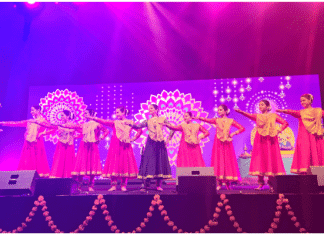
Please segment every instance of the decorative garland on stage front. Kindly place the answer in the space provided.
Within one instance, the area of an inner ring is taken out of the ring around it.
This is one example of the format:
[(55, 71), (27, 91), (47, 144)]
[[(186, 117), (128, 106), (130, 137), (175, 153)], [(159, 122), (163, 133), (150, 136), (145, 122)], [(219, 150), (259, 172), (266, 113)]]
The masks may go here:
[[(42, 207), (41, 211), (42, 211), (46, 221), (51, 230), (56, 233), (64, 233), (54, 223), (46, 205), (46, 202), (43, 196), (39, 196), (24, 222), (19, 226), (11, 231), (3, 231), (0, 227), (0, 232), (5, 233), (14, 233), (23, 232), (24, 228), (26, 228), (28, 223), (32, 221), (32, 218), (38, 210), (38, 207)], [(92, 219), (99, 207), (101, 209), (106, 221), (112, 232), (118, 233), (122, 232), (117, 227), (109, 214), (105, 200), (100, 193), (94, 201), (94, 205), (85, 219), (72, 233), (82, 232)], [(221, 194), (220, 197), (221, 201), (218, 202), (213, 215), (213, 219), (209, 220), (205, 226), (194, 233), (202, 233), (209, 232), (212, 226), (218, 226), (218, 219), (222, 208), (225, 204), (225, 209), (230, 221), (232, 222), (235, 229), (240, 233), (243, 231), (233, 214), (227, 198), (225, 194)], [(149, 212), (147, 212), (147, 217), (141, 222), (139, 227), (135, 228), (131, 233), (142, 232), (143, 227), (144, 229), (149, 220), (153, 215), (152, 213), (155, 209), (155, 206), (157, 206), (167, 225), (171, 227), (174, 232), (183, 233), (189, 233), (183, 231), (183, 229), (178, 228), (170, 218), (165, 208), (159, 195), (154, 195), (153, 199), (149, 208)], [(293, 221), (296, 228), (299, 228), (299, 233), (305, 233), (307, 229), (302, 228), (290, 206), (289, 201), (283, 194), (279, 194), (279, 199), (275, 202), (277, 203), (275, 216), (267, 232), (272, 234), (276, 228), (277, 229), (282, 213), (283, 205), (288, 212), (288, 215), (291, 216), (291, 221)]]

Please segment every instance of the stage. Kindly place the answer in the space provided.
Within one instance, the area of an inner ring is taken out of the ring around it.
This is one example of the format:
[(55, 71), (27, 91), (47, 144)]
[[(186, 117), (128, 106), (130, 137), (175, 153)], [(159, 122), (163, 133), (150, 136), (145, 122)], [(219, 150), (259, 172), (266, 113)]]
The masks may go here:
[[(53, 232), (47, 223), (52, 220), (51, 225), (53, 230), (59, 229), (60, 231), (69, 232), (75, 231), (82, 223), (81, 230), (88, 233), (106, 233), (118, 229), (118, 232), (131, 232), (139, 228), (146, 217), (152, 202), (155, 208), (147, 223), (142, 224), (141, 232), (148, 233), (171, 233), (173, 230), (187, 232), (205, 231), (199, 229), (204, 228), (215, 217), (214, 221), (219, 223), (215, 226), (210, 226), (210, 233), (233, 233), (238, 231), (235, 227), (242, 228), (242, 232), (255, 233), (267, 233), (270, 227), (276, 228), (273, 232), (292, 233), (297, 233), (301, 228), (305, 228), (307, 232), (319, 233), (324, 232), (321, 215), (324, 209), (324, 194), (290, 194), (280, 195), (273, 193), (269, 193), (267, 188), (261, 192), (253, 190), (256, 185), (234, 185), (231, 190), (219, 190), (216, 195), (187, 195), (177, 193), (175, 184), (163, 185), (164, 191), (160, 192), (154, 191), (154, 184), (148, 192), (140, 192), (137, 184), (130, 184), (127, 192), (108, 192), (109, 185), (97, 184), (94, 192), (87, 192), (85, 187), (83, 192), (78, 195), (68, 196), (44, 196), (45, 204), (40, 197), (40, 203), (34, 216), (29, 214), (35, 206), (33, 201), (38, 200), (38, 196), (12, 196), (0, 197), (0, 206), (2, 210), (0, 217), (0, 228), (6, 231), (11, 231), (20, 226), (23, 221), (27, 226), (22, 231), (27, 233), (36, 232), (48, 233)], [(105, 209), (105, 203), (110, 217), (102, 214)], [(215, 208), (222, 211), (215, 215)], [(28, 214), (32, 220), (26, 223)], [(89, 211), (92, 216), (87, 218)], [(99, 197), (105, 200), (95, 200)], [(301, 226), (295, 226), (297, 221)], [(94, 209), (93, 204), (98, 204)], [(282, 209), (276, 207), (282, 205)], [(168, 217), (164, 217), (166, 212)], [(109, 220), (114, 221), (109, 224)], [(173, 222), (168, 224), (169, 220)]]

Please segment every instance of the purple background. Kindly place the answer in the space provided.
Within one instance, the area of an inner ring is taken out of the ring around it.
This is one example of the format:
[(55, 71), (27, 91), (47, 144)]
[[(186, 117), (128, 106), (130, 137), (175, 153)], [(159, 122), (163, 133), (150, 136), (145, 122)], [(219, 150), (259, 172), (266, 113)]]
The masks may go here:
[[(243, 85), (245, 89), (248, 84), (245, 78), (236, 78), (237, 84), (235, 89), (232, 83), (234, 79), (204, 80), (189, 81), (142, 83), (112, 84), (73, 86), (36, 86), (30, 87), (29, 94), (28, 110), (33, 105), (39, 103), (41, 98), (44, 98), (48, 92), (53, 92), (57, 89), (75, 91), (79, 96), (83, 98), (84, 103), (97, 111), (99, 117), (112, 119), (114, 108), (120, 105), (128, 105), (130, 112), (130, 119), (140, 108), (140, 104), (145, 103), (149, 100), (151, 95), (158, 95), (164, 90), (168, 91), (173, 91), (177, 89), (184, 94), (190, 93), (195, 101), (201, 101), (201, 105), (209, 114), (210, 118), (215, 116), (214, 108), (221, 104), (220, 100), (222, 95), (226, 98), (228, 94), (225, 92), (228, 86), (231, 90), (230, 97), (240, 96), (239, 88)], [(289, 81), (291, 88), (284, 88), (285, 97), (279, 98), (280, 91), (279, 87), (282, 81), (285, 86), (287, 83), (286, 77), (264, 77), (264, 81), (260, 82), (259, 78), (251, 78), (250, 86), (253, 90), (244, 92), (245, 100), (237, 102), (238, 107), (243, 110), (250, 112), (251, 108), (256, 112), (254, 105), (247, 107), (247, 103), (252, 97), (256, 104), (270, 92), (274, 95), (275, 99), (269, 98), (278, 104), (280, 108), (301, 109), (299, 98), (301, 94), (310, 93), (314, 94), (314, 107), (321, 107), (319, 84), (319, 80), (317, 75), (305, 75), (303, 76), (291, 76)], [(248, 119), (233, 111), (235, 103), (232, 101), (224, 101), (232, 111), (229, 117), (233, 118), (245, 127), (246, 131), (240, 135), (234, 137), (234, 144), (237, 155), (241, 154), (245, 143), (251, 151), (250, 134), (254, 126), (252, 122)], [(21, 144), (5, 146), (0, 150), (1, 157), (0, 170), (12, 170), (16, 168), (22, 146)], [(203, 156), (207, 166), (210, 166), (210, 158), (215, 132), (215, 128), (213, 127), (209, 130), (211, 134), (210, 140), (205, 146), (203, 152)], [(17, 141), (22, 142), (24, 135), (14, 136), (10, 136), (11, 127), (4, 127), (4, 135), (0, 134), (0, 140), (3, 138), (10, 138), (14, 144)], [(296, 138), (298, 130), (298, 120), (292, 117), (285, 115), (281, 115), (289, 122), (289, 126), (293, 131)], [(52, 163), (52, 158), (55, 148), (52, 142), (45, 142), (50, 167)], [(107, 141), (100, 142), (100, 152), (101, 158), (104, 162), (108, 151), (105, 147)], [(140, 163), (140, 150), (136, 144), (134, 150), (138, 166)], [(215, 97), (214, 92), (215, 86), (218, 93)], [(261, 95), (252, 96), (262, 91)], [(117, 97), (115, 104), (112, 97)], [(77, 150), (79, 140), (76, 143)], [(29, 113), (28, 118), (32, 118)], [(277, 91), (277, 95), (273, 94)], [(289, 172), (290, 169), (285, 169)]]
[[(221, 78), (230, 78), (292, 75), (292, 89), (285, 91), (287, 104), (298, 106), (298, 101), (301, 91), (291, 92), (296, 88), (296, 81), (300, 80), (300, 88), (314, 93), (318, 91), (318, 80), (308, 88), (296, 75), (319, 74), (320, 84), (324, 88), (324, 43), (324, 3), (258, 2), (225, 3), (217, 2), (196, 3), (192, 2), (138, 3), (40, 3), (39, 7), (27, 9), (25, 3), (4, 3), (0, 4), (0, 104), (0, 120), (22, 120), (29, 116), (29, 87), (34, 86), (50, 86), (54, 88), (46, 90), (39, 98), (54, 90), (59, 85), (61, 89), (78, 85), (172, 81), (208, 80), (212, 83), (215, 78), (218, 86)], [(0, 133), (0, 169), (16, 169), (23, 141), (24, 128), (4, 128), (4, 132)], [(188, 89), (198, 101), (200, 96), (182, 85), (178, 89)], [(241, 151), (239, 136), (235, 140), (237, 151)], [(320, 97), (316, 96), (315, 105), (320, 107)], [(157, 86), (148, 92), (160, 93)], [(243, 118), (232, 113), (233, 117), (244, 122)], [(209, 109), (209, 105), (204, 100), (203, 107)], [(273, 84), (273, 89), (278, 90), (278, 84)], [(298, 126), (288, 119), (291, 126)], [(321, 96), (324, 103), (324, 91)]]

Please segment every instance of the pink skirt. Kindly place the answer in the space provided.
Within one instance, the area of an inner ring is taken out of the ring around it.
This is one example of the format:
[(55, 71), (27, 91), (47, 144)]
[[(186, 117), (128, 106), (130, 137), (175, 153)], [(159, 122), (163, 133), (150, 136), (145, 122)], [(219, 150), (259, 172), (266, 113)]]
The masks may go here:
[(202, 156), (202, 152), (199, 144), (190, 144), (185, 141), (183, 137), (181, 139), (178, 152), (177, 161), (177, 167), (205, 167), (205, 163)]
[(267, 176), (284, 175), (286, 174), (283, 163), (281, 155), (279, 146), (278, 137), (262, 136), (257, 132), (255, 136), (254, 143), (252, 151), (250, 168), (249, 173), (250, 175)]
[(130, 143), (124, 143), (119, 140), (115, 135), (113, 135), (111, 141), (106, 161), (103, 172), (103, 177), (117, 177), (136, 178), (138, 173), (137, 163), (136, 162), (132, 147)]
[(75, 156), (74, 147), (74, 145), (71, 145), (65, 144), (59, 141), (57, 144), (53, 159), (53, 163), (50, 178), (67, 178), (71, 177), (71, 173), (73, 169), (73, 164)]
[(20, 158), (17, 170), (36, 170), (40, 177), (48, 177), (50, 172), (48, 163), (45, 149), (43, 140), (44, 139), (40, 138), (35, 142), (29, 142), (25, 140), (22, 151), (21, 158)]
[(97, 143), (90, 143), (81, 141), (80, 144), (77, 154), (75, 163), (71, 175), (101, 175), (102, 173), (102, 169), (100, 161), (99, 149)]
[(300, 121), (298, 132), (298, 135), (296, 143), (295, 151), (291, 168), (292, 173), (300, 174), (307, 173), (311, 165), (312, 166), (324, 166), (324, 140), (322, 136), (313, 135), (307, 131), (301, 120)]
[(213, 145), (211, 162), (211, 166), (214, 167), (214, 171), (215, 175), (218, 180), (235, 181), (240, 181), (241, 179), (235, 152), (234, 150), (233, 143), (230, 141), (223, 142), (221, 141), (215, 136), (214, 145)]

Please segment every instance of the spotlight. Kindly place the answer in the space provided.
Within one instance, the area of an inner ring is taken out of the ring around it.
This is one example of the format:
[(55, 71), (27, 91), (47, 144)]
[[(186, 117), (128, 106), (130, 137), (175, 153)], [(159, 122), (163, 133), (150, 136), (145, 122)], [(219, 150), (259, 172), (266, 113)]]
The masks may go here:
[(30, 1), (26, 3), (25, 2), (25, 7), (28, 9), (35, 9), (35, 10), (39, 8), (40, 7), (40, 3), (38, 2)]

